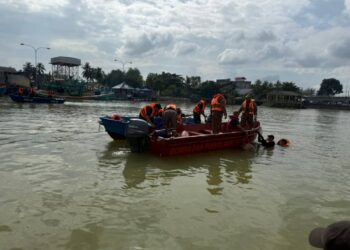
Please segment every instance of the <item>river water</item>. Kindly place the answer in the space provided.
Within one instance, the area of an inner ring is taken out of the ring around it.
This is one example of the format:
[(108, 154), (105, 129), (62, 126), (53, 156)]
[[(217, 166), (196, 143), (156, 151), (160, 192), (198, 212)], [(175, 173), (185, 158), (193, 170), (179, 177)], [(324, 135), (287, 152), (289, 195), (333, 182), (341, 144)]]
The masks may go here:
[[(259, 117), (265, 135), (272, 133), (278, 139), (282, 137), (289, 138), (293, 144), (288, 148), (275, 147), (274, 151), (261, 148), (252, 151), (224, 150), (183, 156), (163, 158), (146, 154), (135, 154), (130, 152), (124, 142), (113, 141), (98, 124), (98, 117), (115, 112), (124, 115), (136, 115), (143, 103), (119, 102), (67, 102), (62, 105), (17, 104), (4, 97), (0, 97), (0, 250), (55, 249), (107, 250), (112, 249), (190, 249), (281, 250), (310, 249), (307, 239), (309, 231), (315, 226), (322, 226), (337, 220), (350, 218), (350, 134), (349, 130), (350, 113), (346, 111), (273, 109), (259, 106)], [(181, 104), (185, 113), (191, 113), (192, 104)], [(230, 106), (229, 111), (239, 108)]]

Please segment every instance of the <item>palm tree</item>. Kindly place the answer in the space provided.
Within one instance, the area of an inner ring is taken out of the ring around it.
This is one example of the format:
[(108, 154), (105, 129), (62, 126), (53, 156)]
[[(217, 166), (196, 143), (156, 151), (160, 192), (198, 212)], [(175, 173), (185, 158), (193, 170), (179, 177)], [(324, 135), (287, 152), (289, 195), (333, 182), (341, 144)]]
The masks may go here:
[(82, 66), (83, 70), (83, 76), (87, 79), (88, 83), (91, 78), (92, 80), (93, 72), (93, 71), (89, 63), (87, 61), (83, 67)]
[(35, 68), (30, 62), (26, 62), (23, 66), (23, 71), (28, 78), (32, 79), (34, 77), (35, 73)]
[(38, 63), (37, 66), (37, 71), (38, 75), (43, 75), (46, 69), (45, 68), (43, 64), (42, 63)]

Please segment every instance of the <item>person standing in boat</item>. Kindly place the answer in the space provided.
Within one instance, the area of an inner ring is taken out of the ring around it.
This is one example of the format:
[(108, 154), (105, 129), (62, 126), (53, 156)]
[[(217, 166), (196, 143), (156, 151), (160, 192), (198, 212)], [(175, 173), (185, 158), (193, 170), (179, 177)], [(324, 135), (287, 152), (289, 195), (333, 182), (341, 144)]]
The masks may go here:
[(200, 100), (196, 105), (193, 110), (193, 116), (195, 125), (196, 124), (200, 124), (201, 122), (201, 115), (203, 115), (206, 119), (206, 116), (204, 112), (206, 107), (206, 102), (204, 100)]
[(158, 116), (158, 112), (161, 108), (161, 106), (160, 104), (152, 103), (150, 104), (145, 106), (141, 109), (139, 114), (139, 118), (144, 120), (154, 125), (154, 117)]
[(223, 94), (217, 94), (215, 95), (214, 95), (211, 101), (211, 105), (212, 125), (212, 130), (213, 134), (215, 134), (219, 133), (221, 129), (222, 119), (223, 115), (224, 116), (226, 120), (227, 116), (226, 107), (226, 101), (227, 97)]
[(251, 129), (254, 125), (254, 123), (257, 119), (257, 106), (254, 100), (252, 99), (250, 94), (248, 94), (245, 99), (245, 100), (242, 104), (238, 112), (240, 113), (238, 114), (242, 113), (241, 120), (241, 126), (246, 129)]

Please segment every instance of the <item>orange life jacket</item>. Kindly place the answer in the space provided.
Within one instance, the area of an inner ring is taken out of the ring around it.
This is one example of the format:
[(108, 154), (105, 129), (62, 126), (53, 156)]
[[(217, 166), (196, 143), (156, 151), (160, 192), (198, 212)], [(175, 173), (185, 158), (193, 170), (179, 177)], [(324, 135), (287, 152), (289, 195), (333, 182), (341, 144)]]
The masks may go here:
[[(249, 113), (247, 114), (254, 114), (255, 107), (255, 103), (254, 100), (250, 100), (249, 107)], [(247, 106), (246, 99), (242, 104), (242, 112), (245, 113), (246, 113), (246, 110)]]
[(152, 108), (152, 115), (154, 111), (155, 110), (151, 107), (153, 106), (147, 105), (143, 107), (140, 112), (140, 116), (145, 119), (147, 119), (148, 115), (147, 112), (147, 108), (150, 108), (148, 107)]
[(156, 103), (152, 103), (149, 105), (152, 109), (152, 115), (153, 117), (158, 116), (159, 112), (159, 110), (157, 111), (155, 107), (156, 105)]
[[(211, 110), (214, 111), (223, 111), (222, 105), (226, 105), (226, 100), (223, 94), (216, 94), (211, 101)], [(223, 103), (220, 103), (219, 100), (221, 98), (223, 98)]]
[(176, 111), (177, 107), (176, 108), (176, 104), (168, 104), (166, 107), (166, 109), (172, 109)]
[[(193, 113), (195, 113), (199, 114), (204, 113), (205, 107), (206, 109), (206, 104), (204, 100), (201, 100), (201, 101), (197, 103), (193, 110)], [(200, 108), (200, 106), (202, 103), (202, 108)]]

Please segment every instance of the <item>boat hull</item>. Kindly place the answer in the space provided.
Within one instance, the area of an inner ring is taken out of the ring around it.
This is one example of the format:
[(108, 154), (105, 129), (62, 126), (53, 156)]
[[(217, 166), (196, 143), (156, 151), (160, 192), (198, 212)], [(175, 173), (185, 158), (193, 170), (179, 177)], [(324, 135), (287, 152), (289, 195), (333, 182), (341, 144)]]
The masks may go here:
[(99, 124), (103, 126), (104, 126), (105, 130), (109, 135), (111, 137), (115, 140), (120, 140), (125, 139), (125, 133), (127, 125), (128, 124), (130, 119), (133, 118), (137, 118), (135, 117), (123, 117), (119, 120), (112, 119), (111, 117), (107, 116), (103, 117), (100, 117), (100, 119)]
[[(130, 119), (137, 118), (139, 117), (129, 117), (125, 116), (118, 120), (113, 119), (109, 116), (104, 116), (106, 117), (100, 117), (100, 119), (99, 124), (103, 126), (104, 126), (105, 130), (114, 140), (118, 140), (125, 139), (125, 132)], [(162, 127), (162, 118), (160, 117), (155, 117), (154, 122), (157, 127), (157, 129), (161, 129)], [(183, 123), (187, 123), (189, 124), (193, 123), (193, 118), (191, 117), (187, 117), (183, 119)]]
[(65, 100), (66, 99), (60, 98), (56, 98), (44, 97), (36, 96), (32, 97), (28, 96), (10, 95), (10, 97), (13, 101), (23, 103), (46, 103), (59, 104), (63, 104)]
[[(167, 138), (151, 137), (149, 141), (149, 150), (154, 154), (162, 156), (170, 156), (184, 154), (188, 154), (230, 148), (241, 148), (244, 144), (253, 142), (257, 136), (256, 132), (260, 127), (259, 123), (257, 123), (254, 129), (248, 130), (246, 134), (239, 129), (235, 129), (217, 134), (211, 134), (211, 128), (210, 124), (190, 125), (183, 126), (183, 130), (188, 132), (190, 136), (184, 136)], [(228, 124), (223, 123), (223, 128)]]

